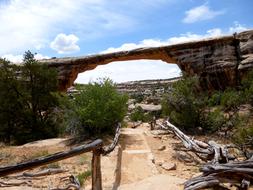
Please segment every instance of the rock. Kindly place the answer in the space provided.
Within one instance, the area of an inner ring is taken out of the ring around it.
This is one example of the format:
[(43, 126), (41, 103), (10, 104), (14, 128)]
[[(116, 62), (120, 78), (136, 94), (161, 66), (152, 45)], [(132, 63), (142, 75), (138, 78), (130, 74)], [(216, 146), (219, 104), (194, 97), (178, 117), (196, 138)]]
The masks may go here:
[[(236, 86), (238, 79), (238, 73), (241, 78), (246, 75), (246, 71), (253, 68), (253, 59), (251, 55), (253, 52), (253, 30), (243, 32), (239, 33), (235, 36), (233, 35), (210, 39), (205, 39), (198, 41), (176, 44), (158, 47), (144, 48), (140, 48), (128, 51), (122, 51), (104, 54), (90, 55), (89, 56), (75, 57), (57, 58), (40, 60), (41, 63), (46, 64), (51, 68), (55, 68), (58, 72), (59, 86), (59, 90), (64, 91), (71, 86), (72, 86), (79, 73), (94, 69), (99, 65), (104, 65), (112, 62), (119, 61), (146, 59), (153, 59), (157, 60), (159, 59), (168, 63), (174, 63), (178, 65), (181, 70), (189, 75), (198, 75), (200, 79), (200, 87), (211, 90), (216, 89), (224, 89), (230, 86)], [(239, 55), (235, 52), (240, 52), (240, 57)]]
[(163, 137), (159, 135), (155, 135), (152, 137), (160, 139)]
[(163, 145), (161, 146), (156, 150), (162, 151), (166, 149), (166, 147), (167, 146)]
[(131, 128), (135, 128), (141, 125), (142, 123), (142, 121), (138, 121), (136, 122), (132, 122), (131, 124)]
[(245, 105), (240, 105), (238, 113), (240, 117), (247, 117), (251, 114), (252, 106), (249, 104), (243, 104)]
[(128, 99), (128, 103), (127, 101), (128, 105), (134, 105), (136, 101), (135, 99)]
[(183, 151), (177, 151), (175, 154), (176, 159), (177, 159), (182, 162), (191, 163), (194, 161), (192, 157), (190, 157), (192, 156)]
[(135, 105), (134, 104), (130, 104), (128, 107), (128, 110), (131, 111), (135, 109)]
[(153, 155), (151, 153), (150, 155), (149, 153), (148, 158), (154, 165), (155, 163), (155, 159)]
[(162, 136), (162, 140), (165, 141), (169, 139), (169, 137), (167, 136)]
[(154, 135), (164, 135), (169, 134), (169, 131), (161, 130), (155, 130), (151, 131), (151, 134)]
[(172, 170), (176, 170), (176, 164), (174, 163), (163, 163), (161, 166), (162, 168), (168, 171)]
[(142, 126), (146, 128), (150, 128), (150, 124), (145, 122), (146, 123), (142, 123)]
[(159, 166), (163, 166), (162, 165), (164, 162), (164, 160), (158, 159), (159, 160), (154, 159), (154, 163)]
[(137, 107), (141, 107), (144, 111), (152, 112), (156, 111), (160, 111), (161, 109), (161, 105), (146, 104), (138, 104), (134, 105)]
[(136, 121), (138, 122), (128, 122), (128, 126), (132, 128), (135, 128), (141, 125), (143, 123), (140, 121)]

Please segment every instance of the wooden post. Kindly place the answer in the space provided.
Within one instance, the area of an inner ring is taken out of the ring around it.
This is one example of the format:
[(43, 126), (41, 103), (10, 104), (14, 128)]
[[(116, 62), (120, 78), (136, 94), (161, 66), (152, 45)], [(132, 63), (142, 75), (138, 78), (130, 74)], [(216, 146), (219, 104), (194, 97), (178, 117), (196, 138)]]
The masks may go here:
[(150, 121), (151, 126), (151, 130), (155, 130), (154, 129), (156, 125), (156, 118), (157, 117), (153, 116), (151, 122)]
[(98, 150), (93, 150), (92, 165), (92, 190), (102, 190), (102, 182), (101, 165), (101, 154), (100, 149), (96, 149)]

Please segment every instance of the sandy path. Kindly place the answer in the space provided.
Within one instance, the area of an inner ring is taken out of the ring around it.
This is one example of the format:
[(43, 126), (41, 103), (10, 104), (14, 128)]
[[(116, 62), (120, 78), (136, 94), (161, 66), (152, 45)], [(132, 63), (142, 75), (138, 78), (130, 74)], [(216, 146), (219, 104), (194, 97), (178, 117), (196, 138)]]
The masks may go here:
[[(149, 190), (182, 189), (182, 183), (186, 180), (167, 174), (169, 173), (161, 174), (160, 170), (152, 161), (154, 158), (154, 150), (150, 148), (152, 143), (159, 140), (152, 141), (151, 137), (148, 132), (148, 128), (142, 127), (137, 129), (125, 128), (122, 131), (121, 139), (120, 143), (122, 148), (121, 173), (121, 178), (119, 190), (132, 190), (134, 189)], [(156, 142), (156, 143), (162, 143), (160, 142)]]
[(158, 172), (155, 166), (152, 162), (152, 154), (151, 150), (148, 145), (144, 136), (144, 131), (140, 129), (136, 129), (126, 128), (122, 130), (121, 141), (122, 150), (121, 177), (121, 185), (136, 182), (157, 174), (158, 174)]

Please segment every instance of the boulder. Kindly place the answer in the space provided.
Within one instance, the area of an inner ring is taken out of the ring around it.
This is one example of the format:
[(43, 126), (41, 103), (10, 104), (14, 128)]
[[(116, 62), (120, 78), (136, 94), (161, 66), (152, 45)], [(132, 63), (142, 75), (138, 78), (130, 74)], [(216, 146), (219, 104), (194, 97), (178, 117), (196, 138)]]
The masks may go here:
[(172, 170), (176, 170), (176, 164), (174, 163), (163, 163), (161, 166), (162, 168), (168, 171)]
[(166, 147), (167, 146), (163, 145), (161, 146), (156, 150), (162, 151), (166, 149)]

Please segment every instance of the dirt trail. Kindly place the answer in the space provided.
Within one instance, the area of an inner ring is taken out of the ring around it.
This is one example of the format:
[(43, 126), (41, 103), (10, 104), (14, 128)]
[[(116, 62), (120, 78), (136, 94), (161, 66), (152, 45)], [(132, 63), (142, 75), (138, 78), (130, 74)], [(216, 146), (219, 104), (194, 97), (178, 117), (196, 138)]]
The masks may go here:
[[(149, 190), (182, 189), (182, 183), (186, 180), (168, 174), (160, 171), (161, 169), (157, 167), (154, 163), (154, 150), (151, 149), (149, 144), (152, 143), (158, 139), (154, 139), (150, 134), (148, 128), (142, 127), (137, 129), (126, 128), (122, 129), (121, 135), (121, 139), (120, 144), (122, 148), (121, 170), (120, 172), (121, 178), (120, 183), (119, 190), (129, 190), (136, 189)], [(161, 144), (161, 140), (157, 143)]]
[(158, 172), (155, 166), (152, 162), (153, 156), (151, 150), (148, 145), (145, 138), (143, 131), (144, 133), (144, 131), (140, 129), (136, 129), (126, 128), (122, 130), (121, 141), (122, 152), (121, 173), (121, 185), (136, 182), (157, 174), (158, 174)]

